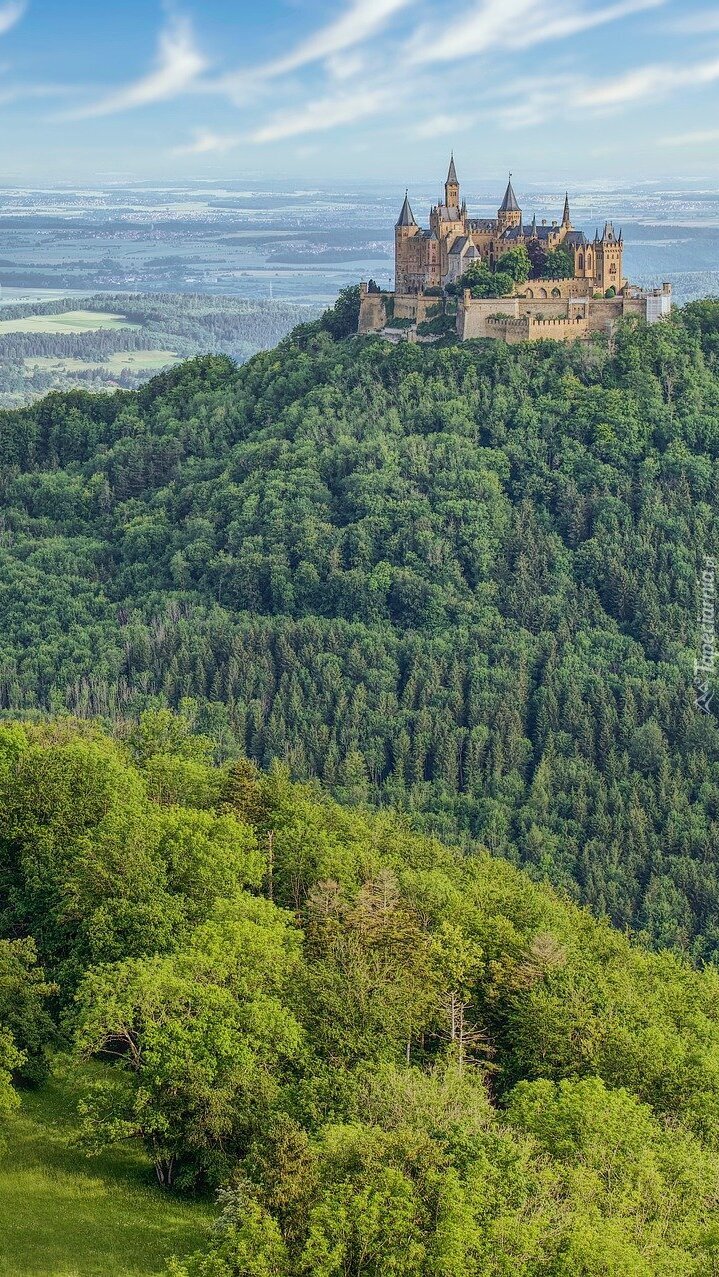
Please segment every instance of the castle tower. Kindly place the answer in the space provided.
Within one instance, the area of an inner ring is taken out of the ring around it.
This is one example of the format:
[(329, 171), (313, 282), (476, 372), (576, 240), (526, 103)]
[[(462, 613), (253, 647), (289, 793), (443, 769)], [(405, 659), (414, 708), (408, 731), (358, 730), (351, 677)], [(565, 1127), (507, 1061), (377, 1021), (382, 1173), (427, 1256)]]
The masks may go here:
[(612, 287), (618, 293), (624, 288), (623, 267), (623, 235), (616, 236), (612, 222), (606, 222), (601, 240), (597, 234), (594, 245), (595, 257), (595, 286), (605, 294)]
[(512, 184), (512, 176), (510, 172), (508, 184), (502, 203), (498, 211), (498, 230), (500, 235), (507, 229), (520, 226), (522, 222), (522, 214)]
[(567, 191), (565, 198), (564, 208), (562, 222), (562, 227), (567, 230), (571, 230), (571, 220), (568, 193)]
[(457, 175), (453, 154), (452, 152), (447, 178), (445, 184), (445, 206), (452, 209), (460, 207), (460, 187)]
[(421, 240), (420, 229), (414, 217), (406, 191), (404, 201), (395, 228), (395, 289), (398, 294), (416, 291), (418, 286), (418, 278), (421, 266), (420, 244)]

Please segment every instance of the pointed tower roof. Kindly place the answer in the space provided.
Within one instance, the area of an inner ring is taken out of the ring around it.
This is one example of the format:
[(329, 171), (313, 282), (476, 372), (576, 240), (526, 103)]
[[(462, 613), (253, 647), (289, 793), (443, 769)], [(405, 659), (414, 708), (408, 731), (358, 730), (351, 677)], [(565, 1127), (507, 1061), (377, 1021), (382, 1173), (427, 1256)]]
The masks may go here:
[(452, 151), (447, 178), (447, 184), (458, 184), (458, 179), (454, 159), (453, 153)]
[(532, 221), (530, 234), (532, 238), (535, 238), (537, 234), (537, 218), (535, 213)]
[(512, 175), (510, 172), (509, 177), (508, 185), (499, 211), (503, 213), (510, 212), (516, 212), (520, 211), (519, 205), (512, 185)]
[(570, 208), (569, 204), (568, 191), (565, 196), (565, 200), (564, 207), (562, 224), (566, 226), (572, 225), (571, 224)]
[(408, 190), (406, 190), (405, 197), (396, 226), (400, 227), (413, 226), (417, 225), (408, 198)]

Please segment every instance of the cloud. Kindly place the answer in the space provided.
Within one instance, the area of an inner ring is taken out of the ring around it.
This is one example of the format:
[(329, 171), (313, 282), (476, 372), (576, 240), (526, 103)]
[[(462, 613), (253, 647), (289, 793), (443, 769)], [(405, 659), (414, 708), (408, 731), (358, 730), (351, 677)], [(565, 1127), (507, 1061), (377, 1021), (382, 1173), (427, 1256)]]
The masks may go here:
[(352, 65), (349, 61), (343, 62), (342, 56), (379, 34), (398, 13), (410, 4), (412, 0), (353, 0), (345, 13), (298, 44), (293, 50), (270, 62), (222, 77), (216, 83), (215, 88), (229, 93), (238, 104), (245, 104), (260, 85), (319, 61), (325, 62), (330, 75), (341, 78), (346, 71), (354, 75), (359, 68), (359, 64)]
[(716, 142), (719, 142), (719, 129), (713, 129), (709, 130), (702, 130), (676, 135), (665, 137), (660, 140), (661, 145), (668, 146), (687, 147), (702, 146)]
[(26, 11), (27, 6), (24, 0), (10, 0), (10, 2), (0, 6), (0, 35), (4, 34), (13, 28), (23, 17)]
[(126, 111), (158, 102), (169, 100), (191, 89), (208, 66), (207, 61), (196, 47), (192, 27), (187, 19), (175, 17), (160, 35), (155, 67), (149, 74), (93, 103), (69, 113), (65, 118), (77, 119), (103, 116)]
[(300, 68), (313, 62), (329, 58), (365, 42), (383, 29), (398, 12), (408, 6), (410, 0), (354, 0), (347, 11), (334, 21), (318, 31), (301, 43), (291, 52), (265, 67), (260, 73), (266, 76), (277, 76)]
[(660, 96), (664, 97), (670, 92), (683, 87), (699, 87), (719, 80), (719, 58), (703, 62), (678, 65), (658, 64), (638, 68), (613, 79), (582, 88), (575, 94), (574, 105), (580, 108), (599, 110), (611, 109)]
[(719, 9), (704, 11), (697, 11), (693, 13), (686, 13), (666, 24), (666, 29), (673, 34), (690, 36), (719, 33)]
[(495, 46), (513, 49), (527, 48), (539, 43), (566, 38), (592, 28), (619, 20), (664, 4), (666, 0), (623, 0), (602, 8), (591, 10), (578, 8), (574, 0), (483, 0), (462, 13), (438, 35), (436, 27), (431, 25), (420, 29), (407, 48), (406, 54), (409, 64), (423, 64), (458, 60), (484, 53)]
[(453, 116), (446, 114), (436, 114), (417, 124), (413, 134), (420, 139), (430, 139), (438, 137), (453, 137), (462, 132), (466, 132), (468, 128), (474, 126), (475, 120), (465, 114)]
[(224, 153), (233, 149), (241, 144), (242, 138), (237, 135), (224, 135), (215, 133), (210, 130), (196, 129), (192, 140), (186, 144), (176, 147), (173, 153), (177, 155), (198, 155), (214, 153)]
[(591, 81), (570, 75), (509, 82), (502, 87), (501, 94), (509, 104), (495, 111), (496, 116), (506, 128), (524, 128), (537, 123), (544, 123), (553, 116), (583, 113), (599, 115), (620, 111), (626, 107), (657, 99), (663, 100), (681, 89), (698, 88), (719, 81), (719, 57), (701, 62), (674, 64), (654, 64), (636, 68), (614, 78)]
[(301, 107), (297, 107), (278, 113), (250, 135), (249, 140), (260, 144), (311, 133), (329, 130), (339, 125), (352, 123), (378, 114), (397, 102), (397, 91), (389, 87), (372, 88), (362, 84), (353, 90), (312, 101)]

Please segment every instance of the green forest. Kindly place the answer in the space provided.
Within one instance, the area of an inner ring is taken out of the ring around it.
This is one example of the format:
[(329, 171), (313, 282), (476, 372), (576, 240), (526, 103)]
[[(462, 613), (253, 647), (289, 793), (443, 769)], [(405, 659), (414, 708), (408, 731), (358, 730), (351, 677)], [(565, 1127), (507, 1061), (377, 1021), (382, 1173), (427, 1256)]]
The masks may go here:
[(719, 545), (719, 302), (695, 302), (654, 328), (628, 323), (593, 343), (391, 345), (376, 337), (350, 339), (356, 297), (347, 293), (333, 311), (239, 368), (221, 355), (198, 358), (162, 374), (136, 393), (52, 395), (24, 410), (0, 414), (3, 523), (0, 544), (0, 709), (14, 717), (66, 712), (120, 726), (148, 708), (182, 708), (195, 730), (214, 739), (217, 761), (244, 754), (265, 768), (280, 759), (297, 780), (317, 778), (341, 801), (391, 806), (411, 814), (416, 827), (500, 854), (651, 944), (709, 960), (719, 947), (719, 734), (712, 704), (696, 708), (693, 667), (698, 655), (701, 573)]
[[(246, 757), (213, 765), (214, 741), (192, 732), (186, 718), (156, 709), (110, 738), (93, 723), (67, 719), (5, 723), (0, 732), (0, 1100), (6, 1161), (17, 1157), (21, 1108), (37, 1112), (43, 1094), (62, 1085), (78, 1111), (76, 1144), (90, 1168), (120, 1149), (142, 1161), (154, 1208), (139, 1239), (136, 1197), (125, 1241), (107, 1204), (65, 1199), (67, 1173), (34, 1177), (16, 1216), (0, 1197), (0, 1264), (4, 1273), (201, 1277), (715, 1277), (719, 1261), (716, 1197), (719, 1178), (719, 976), (713, 964), (699, 970), (679, 954), (649, 952), (500, 858), (452, 850), (390, 811), (338, 805), (313, 783), (293, 784), (283, 763), (262, 772)], [(85, 1250), (92, 1220), (98, 1213), (118, 1243), (112, 1257)], [(36, 1249), (25, 1264), (7, 1244), (32, 1232)], [(58, 1194), (53, 1219), (37, 1206), (48, 1186)], [(209, 1229), (205, 1202), (217, 1192), (220, 1206)], [(158, 1240), (183, 1246), (156, 1262)]]

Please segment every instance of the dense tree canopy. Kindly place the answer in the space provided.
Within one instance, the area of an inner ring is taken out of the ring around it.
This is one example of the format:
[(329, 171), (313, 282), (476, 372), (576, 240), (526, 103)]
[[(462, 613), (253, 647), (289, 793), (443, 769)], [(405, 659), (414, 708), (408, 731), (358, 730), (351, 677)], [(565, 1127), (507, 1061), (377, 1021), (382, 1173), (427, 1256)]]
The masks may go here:
[[(701, 571), (719, 543), (717, 464), (719, 457), (719, 302), (703, 302), (652, 329), (626, 323), (610, 339), (582, 345), (474, 343), (440, 348), (389, 345), (376, 338), (335, 341), (326, 322), (298, 330), (293, 339), (239, 369), (221, 356), (193, 361), (162, 375), (137, 394), (52, 396), (27, 411), (2, 414), (0, 435), (4, 530), (0, 546), (0, 704), (15, 715), (62, 708), (119, 722), (154, 704), (177, 706), (223, 757), (244, 753), (264, 766), (281, 758), (298, 778), (317, 776), (341, 798), (398, 804), (438, 831), (475, 838), (659, 944), (711, 957), (719, 946), (719, 738), (714, 712), (698, 713), (693, 689)], [(191, 759), (153, 775), (158, 794), (197, 784)], [(85, 939), (87, 955), (109, 957), (99, 924)], [(333, 322), (344, 325), (356, 301), (348, 295)]]
[[(148, 714), (122, 742), (112, 742), (93, 725), (61, 721), (0, 727), (1, 804), (11, 817), (0, 838), (5, 907), (0, 945), (0, 1106), (8, 1108), (24, 1054), (63, 1045), (79, 1099), (87, 1153), (129, 1140), (139, 1143), (165, 1189), (221, 1186), (221, 1215), (206, 1251), (169, 1269), (174, 1277), (531, 1277), (714, 1277), (717, 1258), (716, 1196), (719, 1168), (719, 976), (712, 966), (698, 972), (679, 956), (651, 954), (483, 850), (470, 857), (419, 834), (393, 813), (340, 807), (312, 787), (292, 784), (281, 766), (263, 774), (246, 758), (215, 767), (207, 761), (207, 743), (165, 712)], [(157, 782), (192, 768), (193, 805)], [(130, 914), (142, 909), (143, 928), (129, 925)]]

